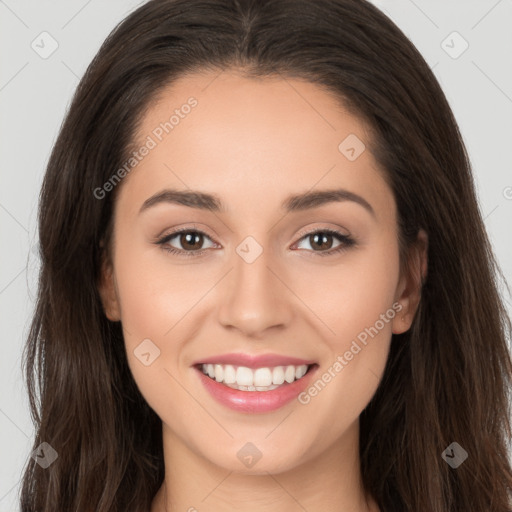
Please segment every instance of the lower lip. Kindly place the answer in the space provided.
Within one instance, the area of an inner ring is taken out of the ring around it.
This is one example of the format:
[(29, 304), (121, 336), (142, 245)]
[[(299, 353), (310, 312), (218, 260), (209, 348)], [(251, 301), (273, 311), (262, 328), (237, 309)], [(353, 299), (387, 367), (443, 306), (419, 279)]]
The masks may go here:
[(195, 368), (198, 373), (203, 384), (212, 397), (220, 403), (236, 411), (250, 413), (262, 413), (276, 410), (284, 406), (298, 396), (309, 384), (319, 365), (314, 365), (301, 379), (297, 380), (290, 384), (283, 384), (280, 387), (270, 391), (245, 391), (233, 389), (216, 381), (203, 373), (200, 368)]

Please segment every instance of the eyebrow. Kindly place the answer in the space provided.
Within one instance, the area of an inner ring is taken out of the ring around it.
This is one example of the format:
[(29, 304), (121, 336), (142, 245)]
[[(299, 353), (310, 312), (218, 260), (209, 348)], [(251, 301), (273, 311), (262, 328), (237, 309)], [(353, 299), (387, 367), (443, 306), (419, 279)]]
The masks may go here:
[[(328, 203), (349, 201), (358, 204), (368, 211), (376, 219), (376, 214), (370, 203), (360, 196), (354, 193), (344, 189), (326, 189), (324, 190), (311, 191), (289, 196), (282, 204), (282, 209), (290, 213), (316, 208)], [(165, 203), (170, 203), (183, 205), (188, 207), (222, 213), (227, 211), (227, 209), (218, 196), (212, 194), (190, 190), (165, 189), (148, 198), (143, 204), (140, 209), (139, 214), (152, 207), (158, 204)]]

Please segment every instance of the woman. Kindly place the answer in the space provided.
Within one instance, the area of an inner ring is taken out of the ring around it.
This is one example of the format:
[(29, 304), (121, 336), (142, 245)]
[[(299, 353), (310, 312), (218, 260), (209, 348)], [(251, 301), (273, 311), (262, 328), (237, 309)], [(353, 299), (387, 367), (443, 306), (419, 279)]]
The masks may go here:
[(497, 289), (498, 270), (478, 208), (467, 154), (449, 105), (426, 62), (399, 29), (372, 5), (362, 0), (308, 1), (151, 0), (125, 19), (106, 40), (81, 81), (49, 161), (41, 196), (39, 224), (42, 265), (37, 307), (26, 348), (26, 372), (37, 433), (34, 447), (55, 450), (50, 464), (30, 463), (25, 472), (21, 503), (23, 511), (227, 510), (420, 511), (511, 511), (512, 472), (506, 446), (511, 435), (509, 394), (512, 365), (506, 342), (511, 327)]

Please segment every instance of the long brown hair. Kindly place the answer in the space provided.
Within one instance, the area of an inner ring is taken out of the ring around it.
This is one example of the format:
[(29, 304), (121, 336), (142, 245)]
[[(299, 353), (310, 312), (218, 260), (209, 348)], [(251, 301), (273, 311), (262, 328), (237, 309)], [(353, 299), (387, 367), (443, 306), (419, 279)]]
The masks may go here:
[[(429, 236), (428, 271), (419, 308), (410, 331), (393, 337), (385, 372), (378, 390), (360, 417), (360, 448), (363, 484), (384, 512), (416, 511), (443, 512), (511, 512), (512, 473), (507, 444), (511, 437), (509, 393), (512, 381), (512, 364), (506, 341), (512, 326), (498, 292), (499, 272), (478, 206), (468, 156), (451, 109), (435, 77), (417, 49), (389, 19), (366, 0), (151, 0), (132, 13), (109, 35), (80, 82), (50, 157), (40, 196), (39, 221), (41, 267), (36, 308), (23, 355), (32, 416), (36, 426), (34, 448), (47, 441), (59, 457), (45, 470), (30, 458), (25, 469), (20, 501), (22, 512), (147, 510), (164, 477), (161, 421), (141, 396), (128, 367), (120, 323), (109, 322), (102, 308), (97, 286), (102, 258), (101, 240), (109, 247), (115, 192), (98, 199), (95, 193), (127, 159), (138, 124), (155, 94), (189, 71), (240, 69), (249, 77), (279, 76), (305, 79), (326, 88), (369, 125), (374, 133), (369, 145), (393, 191), (398, 208), (400, 243), (407, 249), (422, 227)], [(468, 453), (468, 459), (455, 470), (444, 461), (441, 453), (455, 441)]]

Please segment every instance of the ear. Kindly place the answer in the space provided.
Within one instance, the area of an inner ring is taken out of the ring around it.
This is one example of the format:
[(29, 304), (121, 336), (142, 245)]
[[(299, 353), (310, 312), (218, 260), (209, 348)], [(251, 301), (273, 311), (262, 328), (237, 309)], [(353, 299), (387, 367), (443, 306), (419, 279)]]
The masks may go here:
[(403, 273), (400, 278), (397, 288), (396, 300), (403, 307), (394, 318), (392, 324), (392, 330), (393, 334), (400, 334), (407, 331), (411, 325), (420, 302), (422, 287), (426, 279), (428, 266), (428, 236), (424, 230), (420, 229), (416, 240), (409, 251)]
[(108, 319), (113, 322), (120, 321), (121, 317), (117, 289), (113, 267), (110, 257), (107, 256), (103, 241), (100, 241), (101, 252), (102, 251), (100, 276), (98, 283), (98, 289), (105, 314)]

